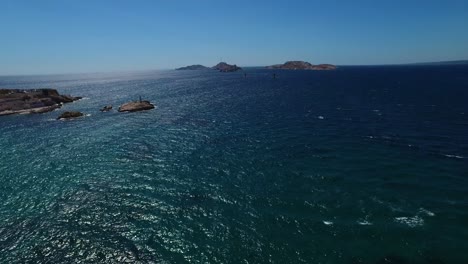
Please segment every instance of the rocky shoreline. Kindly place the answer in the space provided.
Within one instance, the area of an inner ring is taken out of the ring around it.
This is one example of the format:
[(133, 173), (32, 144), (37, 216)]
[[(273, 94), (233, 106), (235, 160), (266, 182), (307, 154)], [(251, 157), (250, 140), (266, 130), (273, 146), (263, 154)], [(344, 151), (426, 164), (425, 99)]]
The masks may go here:
[(16, 114), (43, 113), (52, 111), (59, 108), (64, 104), (76, 101), (83, 97), (75, 97), (68, 95), (60, 95), (57, 90), (53, 89), (0, 89), (0, 116)]
[[(73, 102), (83, 98), (81, 97), (75, 97), (68, 95), (60, 95), (57, 90), (53, 89), (0, 89), (0, 116), (19, 114), (23, 114), (46, 113), (62, 107), (63, 104)], [(156, 107), (148, 101), (139, 99), (141, 100), (124, 103), (119, 107), (118, 112), (134, 112), (153, 109)], [(83, 116), (83, 113), (76, 111), (67, 111), (60, 114), (57, 118), (57, 120), (66, 119), (70, 119)], [(108, 105), (99, 110), (102, 112), (107, 112), (112, 110), (112, 105)]]

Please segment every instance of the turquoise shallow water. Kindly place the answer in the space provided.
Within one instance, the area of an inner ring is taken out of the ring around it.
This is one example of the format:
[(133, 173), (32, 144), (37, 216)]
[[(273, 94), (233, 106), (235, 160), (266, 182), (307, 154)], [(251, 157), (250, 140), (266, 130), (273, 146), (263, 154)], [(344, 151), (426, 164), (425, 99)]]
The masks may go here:
[[(80, 75), (0, 77), (0, 88), (31, 88), (50, 87), (85, 98), (54, 112), (40, 115), (8, 116), (0, 118), (0, 263), (115, 263), (119, 262), (160, 263), (468, 263), (468, 70), (465, 66), (419, 67), (342, 67), (334, 72), (279, 71), (275, 80), (271, 78), (271, 71), (253, 68), (247, 70), (247, 78), (240, 72), (226, 74), (208, 71), (181, 72), (171, 71)], [(98, 112), (103, 105), (117, 105), (140, 96), (157, 104), (157, 109), (138, 113)], [(55, 121), (59, 113), (68, 109), (86, 112), (86, 117), (71, 121)]]

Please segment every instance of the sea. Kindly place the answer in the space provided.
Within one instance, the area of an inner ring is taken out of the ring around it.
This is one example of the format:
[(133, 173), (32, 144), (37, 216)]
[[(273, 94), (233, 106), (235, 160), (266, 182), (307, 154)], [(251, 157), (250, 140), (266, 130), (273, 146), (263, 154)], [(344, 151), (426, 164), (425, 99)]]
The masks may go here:
[[(49, 88), (84, 98), (50, 113), (0, 117), (0, 263), (370, 263), (468, 263), (468, 65), (409, 65), (405, 66), (343, 66), (334, 71), (271, 70), (253, 67), (232, 73), (212, 71), (160, 71), (0, 77), (0, 88)], [(141, 98), (155, 103), (155, 110), (119, 114), (118, 105)], [(64, 111), (82, 111), (85, 117), (64, 121), (55, 119)], [(114, 107), (112, 112), (99, 112), (106, 104)]]

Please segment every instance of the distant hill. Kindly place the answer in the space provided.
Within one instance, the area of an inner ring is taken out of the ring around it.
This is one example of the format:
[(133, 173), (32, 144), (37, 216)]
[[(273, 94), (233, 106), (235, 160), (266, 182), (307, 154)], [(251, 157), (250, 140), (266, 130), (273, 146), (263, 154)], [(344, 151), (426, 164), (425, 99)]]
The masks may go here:
[(192, 65), (179, 68), (175, 69), (178, 70), (207, 70), (211, 68), (198, 64), (195, 65)]
[(468, 60), (458, 60), (454, 61), (449, 61), (431, 62), (414, 63), (408, 64), (411, 65), (468, 65)]
[(314, 65), (308, 62), (302, 61), (287, 61), (286, 63), (269, 66), (265, 68), (272, 69), (278, 69), (299, 70), (335, 70), (337, 67), (334, 65), (328, 64), (324, 64)]

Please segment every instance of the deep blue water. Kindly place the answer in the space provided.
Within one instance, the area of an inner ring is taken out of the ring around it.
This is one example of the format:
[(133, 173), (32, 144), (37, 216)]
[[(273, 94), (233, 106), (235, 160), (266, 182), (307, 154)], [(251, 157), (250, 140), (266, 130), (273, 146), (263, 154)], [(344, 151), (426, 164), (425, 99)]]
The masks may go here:
[[(335, 71), (277, 71), (278, 78), (273, 80), (271, 70), (248, 68), (246, 79), (242, 73), (220, 73), (212, 71), (165, 71), (106, 74), (0, 77), (0, 88), (56, 88), (62, 93), (86, 97), (53, 113), (0, 117), (0, 263), (115, 263), (119, 262), (160, 263), (468, 263), (468, 66), (403, 66), (398, 67), (342, 67)], [(140, 96), (157, 104), (157, 109), (138, 113), (98, 112), (102, 106), (111, 104), (115, 107)], [(55, 121), (56, 117), (65, 110), (77, 110), (86, 113), (86, 117), (71, 121)]]

